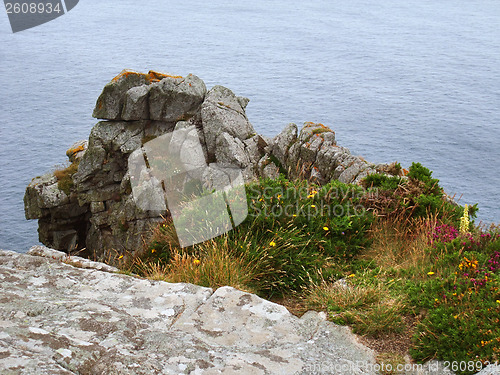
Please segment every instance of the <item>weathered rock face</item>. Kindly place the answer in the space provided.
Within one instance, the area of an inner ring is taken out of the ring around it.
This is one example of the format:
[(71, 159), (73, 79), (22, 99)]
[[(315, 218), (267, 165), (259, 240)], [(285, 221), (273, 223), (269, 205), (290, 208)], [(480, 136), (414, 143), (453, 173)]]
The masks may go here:
[(224, 373), (239, 374), (310, 374), (314, 373), (349, 374), (376, 374), (374, 352), (360, 344), (348, 328), (338, 326), (324, 320), (325, 315), (309, 312), (299, 319), (288, 312), (285, 307), (264, 300), (254, 295), (225, 286), (217, 290), (186, 284), (171, 284), (91, 269), (106, 266), (94, 263), (90, 269), (76, 268), (64, 262), (72, 261), (52, 250), (36, 248), (29, 252), (63, 258), (58, 260), (0, 250), (0, 325), (0, 373), (5, 374), (214, 374)]
[(128, 162), (131, 155), (152, 140), (182, 128), (192, 127), (198, 136), (202, 152), (193, 153), (195, 148), (186, 148), (181, 159), (187, 163), (208, 165), (207, 169), (199, 174), (200, 183), (209, 188), (213, 187), (221, 166), (239, 168), (246, 182), (261, 177), (275, 177), (282, 171), (293, 177), (301, 176), (323, 184), (334, 178), (347, 183), (358, 183), (364, 176), (377, 171), (375, 166), (352, 154), (345, 148), (337, 146), (334, 132), (322, 124), (306, 123), (299, 133), (296, 124), (290, 124), (271, 141), (257, 134), (244, 112), (249, 99), (236, 96), (231, 90), (217, 85), (207, 92), (204, 82), (192, 74), (185, 77), (167, 75), (152, 71), (146, 74), (128, 71), (124, 71), (105, 86), (97, 101), (93, 116), (103, 120), (94, 126), (88, 140), (75, 143), (67, 152), (71, 164), (68, 170), (35, 178), (27, 188), (24, 200), (27, 219), (39, 219), (39, 239), (46, 245), (63, 251), (84, 250), (83, 255), (101, 258), (109, 251), (119, 252), (140, 250), (151, 233), (150, 227), (170, 214), (167, 210), (158, 208), (147, 210), (138, 208), (133, 198)]

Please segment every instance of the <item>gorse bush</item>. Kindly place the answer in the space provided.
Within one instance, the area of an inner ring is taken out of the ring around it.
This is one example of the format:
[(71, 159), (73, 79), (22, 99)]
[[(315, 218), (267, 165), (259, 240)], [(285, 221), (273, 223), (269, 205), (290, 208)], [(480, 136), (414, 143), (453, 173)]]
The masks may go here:
[[(418, 163), (413, 163), (410, 167), (406, 177), (379, 175), (369, 175), (363, 181), (363, 185), (367, 188), (369, 193), (363, 198), (363, 204), (370, 210), (374, 211), (377, 215), (393, 219), (403, 217), (409, 220), (414, 218), (436, 216), (438, 220), (450, 224), (457, 225), (465, 209), (447, 198), (439, 184), (439, 180), (432, 177), (432, 171)], [(471, 206), (469, 214), (474, 219), (477, 210), (477, 206)]]
[[(320, 276), (333, 279), (337, 274), (336, 262), (344, 262), (355, 257), (370, 242), (366, 234), (374, 217), (360, 204), (363, 189), (334, 181), (322, 187), (311, 184), (303, 180), (289, 181), (282, 176), (277, 179), (265, 179), (247, 186), (248, 217), (243, 223), (224, 235), (214, 238), (211, 243), (215, 247), (225, 246), (235, 250), (230, 254), (256, 265), (260, 277), (254, 289), (262, 296), (271, 297), (300, 291)], [(200, 245), (180, 249), (171, 222), (165, 222), (157, 228), (143, 259), (167, 265), (172, 262), (173, 253), (199, 257), (202, 263), (208, 261), (207, 257), (199, 254)]]

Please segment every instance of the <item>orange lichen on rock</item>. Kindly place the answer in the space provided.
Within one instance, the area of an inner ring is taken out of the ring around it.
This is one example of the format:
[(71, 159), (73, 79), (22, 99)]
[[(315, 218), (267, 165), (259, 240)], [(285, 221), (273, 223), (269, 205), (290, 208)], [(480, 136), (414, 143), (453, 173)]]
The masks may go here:
[(307, 122), (304, 123), (304, 128), (313, 127), (319, 127), (325, 131), (327, 131), (334, 132), (329, 127), (321, 123)]
[(81, 145), (74, 148), (71, 148), (67, 150), (66, 155), (69, 156), (73, 155), (81, 151), (84, 151), (85, 149), (83, 145)]
[(112, 82), (116, 82), (122, 78), (126, 78), (130, 76), (136, 76), (143, 77), (148, 84), (155, 83), (153, 82), (158, 82), (165, 78), (170, 78), (179, 79), (183, 78), (182, 76), (166, 74), (150, 70), (147, 74), (125, 69), (119, 74), (110, 81)]
[(160, 81), (164, 78), (169, 78), (180, 79), (184, 77), (176, 75), (171, 75), (158, 72), (151, 70), (150, 70), (147, 75), (150, 82), (155, 82)]
[(143, 73), (135, 72), (137, 71), (127, 70), (126, 69), (121, 72), (115, 77), (111, 80), (111, 82), (115, 82), (119, 80), (123, 77), (128, 77), (132, 75), (138, 76), (142, 76), (147, 77), (147, 75)]
[(322, 133), (331, 133), (335, 134), (335, 132), (327, 126), (324, 125), (320, 123), (306, 122), (304, 124), (304, 129), (311, 128), (312, 128), (312, 134), (307, 138), (309, 139), (314, 136), (317, 136), (324, 140)]

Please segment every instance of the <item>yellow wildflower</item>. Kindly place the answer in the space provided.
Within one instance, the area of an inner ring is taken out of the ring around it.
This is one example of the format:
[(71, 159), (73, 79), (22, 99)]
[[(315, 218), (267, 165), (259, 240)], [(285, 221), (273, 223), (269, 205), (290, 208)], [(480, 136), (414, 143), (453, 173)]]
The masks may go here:
[(123, 255), (121, 255), (117, 258), (120, 259), (124, 258), (123, 257)]
[(314, 190), (310, 191), (312, 192), (306, 197), (309, 198), (313, 198), (318, 192)]
[(326, 231), (327, 231), (330, 229), (326, 226), (325, 226), (322, 228)]
[(197, 259), (194, 259), (193, 262), (196, 266), (197, 265), (201, 263), (201, 261)]
[(312, 209), (313, 208), (317, 207), (315, 205), (311, 205)]
[(434, 272), (431, 271), (426, 274), (430, 275), (434, 275)]
[(276, 245), (277, 244), (273, 241), (272, 241), (268, 244), (272, 247), (275, 247)]
[(355, 277), (355, 274), (351, 274), (347, 276), (350, 278)]

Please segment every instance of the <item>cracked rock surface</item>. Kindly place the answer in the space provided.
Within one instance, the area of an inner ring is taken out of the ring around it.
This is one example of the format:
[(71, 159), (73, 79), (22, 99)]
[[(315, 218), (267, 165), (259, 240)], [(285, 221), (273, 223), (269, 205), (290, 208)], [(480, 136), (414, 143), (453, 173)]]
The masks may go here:
[(95, 268), (105, 269), (98, 264), (89, 265), (93, 268), (78, 268), (66, 263), (64, 257), (57, 258), (57, 253), (37, 251), (45, 257), (0, 250), (0, 373), (7, 374), (307, 374), (317, 373), (340, 374), (373, 374), (374, 352), (360, 344), (348, 328), (325, 321), (322, 314), (310, 312), (298, 319), (282, 306), (230, 287), (222, 287), (217, 290), (188, 284), (174, 284), (137, 278), (126, 275), (102, 271)]

